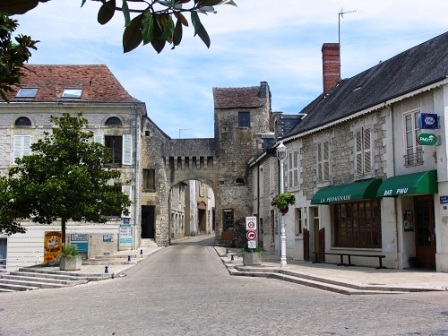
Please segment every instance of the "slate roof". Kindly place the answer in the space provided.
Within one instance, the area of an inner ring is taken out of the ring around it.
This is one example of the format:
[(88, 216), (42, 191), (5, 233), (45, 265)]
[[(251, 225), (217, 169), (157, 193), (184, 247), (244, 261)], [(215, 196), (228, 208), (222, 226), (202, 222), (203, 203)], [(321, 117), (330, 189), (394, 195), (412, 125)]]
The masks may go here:
[(266, 104), (267, 100), (266, 96), (263, 94), (261, 86), (255, 86), (253, 87), (227, 88), (213, 88), (214, 107), (218, 109), (246, 108), (255, 108), (260, 107)]
[(328, 93), (319, 96), (300, 112), (309, 114), (286, 137), (293, 136), (317, 128), (375, 106), (384, 102), (446, 79), (448, 74), (448, 32), (447, 32), (399, 54), (351, 78), (343, 80)]
[[(33, 98), (16, 98), (19, 87), (11, 93), (6, 94), (8, 98), (11, 102), (24, 101), (54, 102), (60, 101), (95, 102), (139, 102), (139, 100), (135, 99), (125, 90), (106, 65), (34, 65), (26, 64), (24, 71), (24, 76), (20, 86), (23, 88), (38, 88), (37, 95)], [(80, 88), (83, 90), (80, 98), (61, 98), (63, 90), (68, 88)]]

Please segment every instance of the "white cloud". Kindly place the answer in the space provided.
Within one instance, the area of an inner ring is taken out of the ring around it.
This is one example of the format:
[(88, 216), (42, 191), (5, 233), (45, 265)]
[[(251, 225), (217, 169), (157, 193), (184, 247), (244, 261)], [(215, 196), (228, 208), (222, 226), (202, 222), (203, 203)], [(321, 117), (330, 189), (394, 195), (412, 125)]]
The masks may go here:
[(295, 114), (322, 91), (321, 58), (321, 47), (324, 42), (338, 42), (338, 19), (340, 10), (357, 12), (345, 14), (340, 20), (343, 77), (350, 77), (405, 50), (447, 31), (445, 14), (448, 10), (448, 1), (434, 0), (419, 1), (415, 0), (318, 0), (309, 1), (289, 0), (278, 1), (268, 0), (236, 0), (238, 7), (226, 5), (216, 7), (218, 13), (200, 17), (212, 40), (211, 49), (207, 49), (197, 36), (193, 38), (193, 27), (184, 29), (183, 43), (173, 51), (168, 44), (159, 56), (150, 46), (141, 47), (127, 54), (123, 54), (121, 45), (123, 29), (123, 18), (118, 12), (111, 22), (103, 26), (95, 22), (100, 3), (89, 1), (80, 9), (81, 0), (56, 0), (38, 5), (37, 9), (18, 17), (21, 33), (28, 34), (42, 41), (31, 59), (32, 63), (74, 64), (79, 63), (88, 64), (101, 63), (107, 65), (130, 94), (146, 103), (149, 115), (161, 129), (174, 138), (178, 137), (178, 129), (188, 129), (181, 137), (213, 137), (213, 110), (212, 87), (235, 87), (259, 85), (260, 81), (268, 81), (273, 95), (273, 110)]

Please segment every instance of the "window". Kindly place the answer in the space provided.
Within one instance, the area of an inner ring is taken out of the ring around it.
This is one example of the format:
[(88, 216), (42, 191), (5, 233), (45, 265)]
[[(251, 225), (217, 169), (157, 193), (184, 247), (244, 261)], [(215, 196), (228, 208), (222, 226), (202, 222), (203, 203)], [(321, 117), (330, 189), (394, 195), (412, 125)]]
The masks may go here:
[(154, 191), (156, 190), (155, 185), (155, 169), (143, 169), (143, 190), (148, 191)]
[(403, 119), (404, 117), (405, 147), (406, 145), (404, 158), (405, 160), (405, 166), (414, 166), (423, 164), (423, 151), (422, 146), (418, 144), (417, 140), (419, 131), (420, 132), (418, 120), (419, 118), (420, 112), (414, 112), (403, 115)]
[(298, 151), (293, 151), (292, 153), (288, 153), (288, 185), (290, 188), (299, 186), (298, 179)]
[(31, 150), (32, 136), (28, 135), (17, 135), (13, 137), (13, 143), (12, 157), (11, 159), (13, 164), (17, 158), (21, 158), (24, 156), (32, 154)]
[(33, 98), (36, 96), (38, 89), (36, 88), (20, 88), (16, 96), (16, 98)]
[(117, 117), (111, 117), (107, 119), (105, 123), (106, 126), (120, 126), (122, 125), (122, 121)]
[(303, 226), (303, 213), (302, 208), (296, 208), (295, 211), (295, 235), (298, 236), (302, 234)]
[(324, 141), (324, 142), (317, 144), (317, 173), (318, 181), (321, 182), (329, 181), (330, 179), (330, 148), (329, 141)]
[(337, 247), (375, 248), (381, 248), (381, 224), (380, 205), (378, 200), (367, 200), (363, 201), (346, 203), (337, 203), (332, 206), (332, 210), (334, 222), (334, 245)]
[(67, 88), (63, 90), (63, 92), (61, 98), (77, 98), (77, 99), (81, 98), (82, 93), (82, 89), (80, 88)]
[(133, 154), (132, 151), (132, 135), (128, 134), (121, 136), (110, 135), (96, 134), (94, 137), (94, 141), (103, 144), (111, 150), (113, 158), (112, 159), (111, 164), (115, 164), (132, 165)]
[(26, 117), (19, 117), (15, 122), (15, 126), (22, 127), (27, 127), (32, 125), (30, 119)]
[(250, 112), (238, 112), (238, 125), (239, 127), (243, 127), (247, 128), (250, 127)]
[(371, 128), (362, 128), (355, 132), (355, 151), (356, 155), (355, 166), (356, 176), (362, 176), (367, 175), (372, 173), (372, 153), (371, 132)]

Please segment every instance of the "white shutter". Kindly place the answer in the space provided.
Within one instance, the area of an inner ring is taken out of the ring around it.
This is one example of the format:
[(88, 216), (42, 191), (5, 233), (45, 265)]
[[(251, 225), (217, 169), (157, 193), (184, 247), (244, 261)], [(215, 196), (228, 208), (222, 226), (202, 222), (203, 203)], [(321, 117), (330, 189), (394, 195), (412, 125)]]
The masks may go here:
[(123, 165), (132, 165), (132, 135), (128, 134), (124, 134), (126, 135), (123, 135), (123, 156), (122, 161)]
[(93, 140), (94, 142), (99, 143), (103, 145), (104, 145), (105, 141), (104, 142), (105, 138), (104, 140), (104, 134), (95, 134)]
[(324, 181), (329, 181), (330, 179), (330, 160), (329, 162), (330, 156), (330, 146), (328, 141), (325, 141), (323, 144), (323, 165), (324, 163), (323, 170), (323, 177)]
[[(123, 185), (122, 188), (122, 192), (128, 195), (129, 199), (132, 201), (131, 193), (132, 191), (132, 187), (129, 185)], [(127, 208), (129, 212), (129, 215), (126, 215), (122, 214), (122, 217), (130, 218), (132, 213), (132, 205)]]
[(357, 131), (356, 130), (355, 139), (355, 153), (356, 157), (355, 162), (356, 168), (355, 166), (356, 175), (361, 176), (363, 175), (363, 143), (362, 145), (363, 140), (363, 136), (362, 129)]
[(370, 174), (372, 169), (372, 161), (371, 157), (372, 153), (371, 147), (371, 130), (370, 128), (366, 128), (363, 133), (364, 161), (364, 174)]
[(21, 158), (26, 155), (30, 155), (32, 153), (31, 148), (32, 136), (28, 135), (15, 135), (13, 139), (13, 147), (11, 160), (14, 165), (16, 158)]

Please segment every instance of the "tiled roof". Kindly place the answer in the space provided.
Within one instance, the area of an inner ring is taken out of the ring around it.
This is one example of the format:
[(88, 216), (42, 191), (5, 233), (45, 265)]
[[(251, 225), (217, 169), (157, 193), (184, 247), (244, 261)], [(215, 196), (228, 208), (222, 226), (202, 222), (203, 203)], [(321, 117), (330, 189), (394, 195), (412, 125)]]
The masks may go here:
[(267, 100), (265, 92), (260, 91), (263, 90), (262, 86), (255, 86), (253, 87), (229, 88), (213, 88), (214, 107), (218, 109), (246, 108), (255, 108), (260, 107), (266, 104)]
[(309, 114), (286, 136), (291, 136), (308, 131), (349, 116), (395, 98), (444, 80), (448, 74), (448, 32), (441, 35), (403, 52), (390, 59), (379, 64), (353, 77), (342, 81), (330, 91), (327, 95), (323, 94), (319, 96), (300, 112)]
[[(23, 88), (38, 88), (37, 95), (33, 98), (16, 98), (19, 87), (11, 93), (6, 94), (8, 98), (11, 102), (16, 101), (41, 101), (45, 102), (66, 101), (99, 102), (138, 102), (138, 100), (132, 97), (122, 86), (108, 68), (106, 65), (31, 65), (29, 64), (25, 66), (23, 79), (20, 86)], [(79, 88), (83, 90), (80, 98), (61, 98), (64, 89), (75, 89)]]

